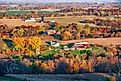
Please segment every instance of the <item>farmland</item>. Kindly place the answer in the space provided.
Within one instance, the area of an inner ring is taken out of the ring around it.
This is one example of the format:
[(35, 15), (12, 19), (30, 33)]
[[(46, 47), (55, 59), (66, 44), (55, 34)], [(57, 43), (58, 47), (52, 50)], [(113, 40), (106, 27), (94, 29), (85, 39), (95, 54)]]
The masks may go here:
[(10, 15), (14, 15), (27, 14), (31, 14), (32, 12), (33, 11), (37, 11), (35, 12), (46, 14), (52, 13), (56, 13), (58, 12), (48, 11), (36, 10), (11, 10), (5, 11), (1, 10), (0, 13), (1, 14), (5, 14), (6, 13)]
[(121, 71), (121, 19), (120, 15), (121, 10), (120, 7), (121, 3), (103, 3), (105, 4), (99, 3), (70, 3), (38, 4), (33, 4), (27, 3), (27, 4), (5, 3), (7, 4), (2, 3), (0, 6), (0, 81), (45, 81), (99, 81), (97, 80), (104, 81), (120, 81)]

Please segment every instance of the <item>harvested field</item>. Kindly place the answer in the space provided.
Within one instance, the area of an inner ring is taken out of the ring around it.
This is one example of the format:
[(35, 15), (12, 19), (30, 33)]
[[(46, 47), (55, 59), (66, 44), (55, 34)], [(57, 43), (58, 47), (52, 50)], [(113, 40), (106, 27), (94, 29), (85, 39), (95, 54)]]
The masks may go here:
[(53, 20), (60, 23), (64, 25), (67, 25), (73, 23), (79, 23), (79, 21), (83, 19), (92, 20), (95, 18), (103, 19), (106, 20), (107, 18), (111, 18), (109, 19), (114, 20), (114, 18), (112, 17), (101, 17), (95, 16), (91, 15), (93, 16), (72, 16), (58, 17), (47, 17), (44, 19), (48, 21), (49, 19), (49, 21), (52, 20)]
[(77, 23), (83, 18), (79, 17), (48, 17), (44, 19), (48, 21), (53, 20), (60, 23), (64, 25), (67, 25), (73, 23)]
[[(11, 27), (15, 26), (28, 25), (37, 26), (35, 25), (40, 25), (40, 23), (29, 22), (25, 22), (21, 19), (0, 19), (0, 25), (4, 25), (5, 24)], [(55, 18), (50, 17), (46, 17), (45, 20), (45, 21), (49, 21), (53, 20), (60, 23), (64, 25), (67, 25), (73, 23), (78, 23), (81, 19), (81, 17), (53, 17)], [(38, 18), (37, 17), (37, 19), (38, 19)]]
[[(93, 18), (97, 18), (108, 19), (106, 18), (94, 16), (66, 16), (68, 17), (64, 16), (66, 17), (45, 17), (45, 21), (49, 21), (53, 20), (57, 22), (58, 22), (63, 25), (67, 25), (73, 23), (79, 23), (80, 20), (83, 19), (93, 20)], [(0, 25), (4, 25), (5, 24), (11, 27), (14, 26), (27, 25), (33, 25), (31, 26), (42, 25), (40, 23), (28, 22), (30, 23), (25, 22), (21, 19), (0, 19)], [(40, 18), (36, 18), (37, 20)], [(93, 24), (88, 24), (91, 25)], [(83, 23), (82, 24), (83, 26)]]
[(30, 25), (34, 26), (41, 25), (41, 23), (28, 22), (25, 22), (21, 19), (0, 19), (0, 25), (5, 25), (5, 24), (10, 27), (21, 26), (22, 25), (26, 25), (26, 26)]

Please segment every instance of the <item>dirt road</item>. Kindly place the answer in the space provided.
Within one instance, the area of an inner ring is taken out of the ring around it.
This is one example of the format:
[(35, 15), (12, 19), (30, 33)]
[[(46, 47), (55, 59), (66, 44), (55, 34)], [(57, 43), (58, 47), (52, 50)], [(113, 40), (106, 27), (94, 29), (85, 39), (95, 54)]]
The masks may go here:
[(74, 40), (64, 41), (60, 41), (61, 45), (62, 44), (72, 43), (85, 41), (90, 43), (91, 44), (98, 44), (103, 45), (116, 44), (121, 44), (121, 37), (117, 38), (92, 38), (86, 39)]

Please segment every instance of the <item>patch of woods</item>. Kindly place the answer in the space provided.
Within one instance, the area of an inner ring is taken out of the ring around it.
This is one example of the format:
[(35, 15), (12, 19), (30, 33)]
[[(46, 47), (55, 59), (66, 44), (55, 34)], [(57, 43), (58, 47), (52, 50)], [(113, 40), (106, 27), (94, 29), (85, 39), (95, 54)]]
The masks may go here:
[(110, 73), (108, 74), (114, 73), (120, 76), (121, 70), (121, 59), (120, 55), (121, 51), (120, 49), (121, 49), (120, 45), (115, 46), (111, 45), (107, 47), (99, 46), (97, 44), (96, 48), (92, 48), (94, 49), (89, 57), (86, 53), (78, 54), (72, 54), (72, 52), (70, 51), (66, 51), (62, 50), (51, 56), (54, 58), (50, 59), (51, 57), (48, 56), (48, 59), (49, 60), (46, 60), (39, 58), (34, 59), (32, 56), (26, 57), (21, 55), (17, 57), (19, 58), (13, 59), (16, 57), (12, 57), (8, 59), (2, 60), (0, 60), (0, 73), (1, 75), (8, 74), (73, 74), (90, 73)]
[(40, 60), (38, 64), (36, 64), (37, 60), (34, 64), (30, 65), (26, 65), (22, 62), (12, 61), (8, 60), (8, 61), (1, 60), (0, 63), (1, 67), (0, 68), (0, 75), (2, 76), (6, 74), (68, 74), (72, 73), (70, 74), (80, 73), (78, 74), (83, 73), (91, 73), (89, 72), (93, 73), (91, 72), (102, 73), (113, 73), (120, 74), (121, 68), (121, 62), (118, 61), (114, 63), (109, 62), (97, 63), (97, 64), (92, 66), (90, 65), (79, 65), (79, 63), (74, 63), (76, 64), (71, 65), (71, 63), (67, 63), (64, 61), (60, 61), (57, 63), (56, 64), (57, 64), (55, 68), (55, 66), (48, 66), (50, 65), (54, 65), (55, 63), (52, 61), (44, 62), (40, 63), (42, 62)]
[[(15, 74), (17, 77), (17, 73), (18, 74), (22, 74), (24, 76), (23, 74), (28, 74), (36, 75), (37, 74), (37, 77), (41, 78), (38, 75), (41, 74), (76, 74), (93, 73), (99, 73), (108, 74), (112, 76), (105, 79), (108, 81), (116, 81), (117, 78), (117, 81), (120, 81), (121, 67), (121, 45), (111, 45), (107, 46), (97, 45), (91, 45), (92, 50), (90, 51), (92, 52), (86, 52), (82, 51), (81, 50), (79, 55), (77, 52), (80, 52), (78, 51), (72, 50), (74, 51), (69, 50), (69, 51), (60, 50), (56, 52), (56, 51), (53, 50), (39, 54), (39, 55), (34, 54), (30, 54), (30, 56), (28, 52), (28, 56), (24, 54), (16, 55), (17, 53), (14, 55), (12, 54), (7, 56), (10, 56), (6, 59), (1, 59), (0, 62), (0, 76), (3, 76), (7, 74)], [(20, 76), (18, 75), (18, 76), (19, 78)], [(27, 78), (26, 76), (25, 78)]]
[(96, 19), (95, 22), (91, 22), (94, 24), (96, 24), (99, 26), (93, 27), (87, 24), (84, 25), (72, 23), (73, 24), (69, 24), (66, 26), (59, 24), (61, 23), (46, 21), (48, 22), (44, 22), (44, 25), (38, 26), (26, 26), (24, 25), (13, 27), (12, 28), (7, 26), (8, 25), (0, 25), (0, 36), (3, 37), (10, 37), (8, 38), (17, 37), (21, 37), (38, 36), (49, 36), (54, 38), (58, 40), (77, 40), (85, 38), (104, 38), (117, 37), (121, 37), (121, 23), (119, 19), (118, 21), (104, 20)]

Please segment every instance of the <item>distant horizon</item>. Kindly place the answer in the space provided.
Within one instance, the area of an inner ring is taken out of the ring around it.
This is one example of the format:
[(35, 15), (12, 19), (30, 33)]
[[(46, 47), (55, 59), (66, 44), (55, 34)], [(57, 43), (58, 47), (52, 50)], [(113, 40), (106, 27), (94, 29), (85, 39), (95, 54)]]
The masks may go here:
[(0, 1), (0, 2), (11, 3), (55, 3), (68, 2), (86, 2), (99, 3), (112, 2), (121, 2), (121, 0), (92, 0), (94, 1), (90, 0), (87, 1), (83, 0), (45, 0), (47, 1), (43, 0), (3, 0), (5, 1), (1, 0)]

